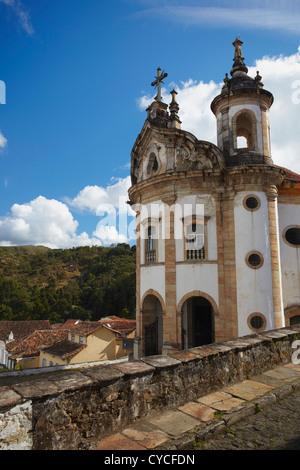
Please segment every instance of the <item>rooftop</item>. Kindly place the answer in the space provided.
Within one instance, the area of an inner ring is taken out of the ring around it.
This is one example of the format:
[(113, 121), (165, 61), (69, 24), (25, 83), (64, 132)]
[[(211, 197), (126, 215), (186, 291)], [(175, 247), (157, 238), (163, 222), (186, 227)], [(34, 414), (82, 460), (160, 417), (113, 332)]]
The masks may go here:
[(21, 340), (17, 339), (11, 342), (7, 343), (6, 348), (11, 354), (10, 358), (13, 359), (39, 356), (39, 350), (44, 347), (52, 345), (56, 342), (63, 339), (67, 339), (68, 334), (67, 331), (59, 330), (37, 330)]
[(0, 321), (0, 340), (7, 341), (11, 332), (13, 333), (13, 339), (23, 339), (37, 330), (51, 330), (51, 323), (47, 320), (34, 320), (30, 321)]

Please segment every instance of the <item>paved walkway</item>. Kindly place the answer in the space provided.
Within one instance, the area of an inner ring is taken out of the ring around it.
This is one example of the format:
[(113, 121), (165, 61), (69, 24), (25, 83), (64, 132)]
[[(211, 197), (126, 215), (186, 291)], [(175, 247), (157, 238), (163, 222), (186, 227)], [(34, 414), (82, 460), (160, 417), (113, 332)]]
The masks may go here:
[[(241, 429), (241, 421), (253, 416), (284, 398), (292, 395), (296, 390), (300, 400), (300, 365), (289, 364), (282, 365), (237, 384), (225, 387), (221, 390), (199, 398), (182, 406), (139, 421), (115, 434), (102, 439), (95, 450), (174, 450), (178, 450), (235, 448), (232, 444), (233, 426), (239, 423)], [(226, 434), (230, 441), (216, 442), (217, 437)], [(253, 439), (250, 444), (249, 448), (254, 448)], [(286, 411), (291, 414), (291, 410)]]

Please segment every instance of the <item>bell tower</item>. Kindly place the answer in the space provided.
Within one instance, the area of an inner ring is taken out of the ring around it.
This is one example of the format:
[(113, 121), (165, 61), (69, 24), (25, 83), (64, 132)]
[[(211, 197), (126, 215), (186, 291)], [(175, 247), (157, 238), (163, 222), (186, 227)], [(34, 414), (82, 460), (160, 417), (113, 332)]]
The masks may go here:
[(248, 74), (248, 69), (244, 62), (241, 47), (243, 42), (237, 37), (233, 43), (235, 49), (234, 58), (234, 63), (230, 73), (232, 79), (226, 74), (221, 94), (216, 97), (211, 104), (211, 108), (217, 119), (217, 132), (218, 146), (224, 154), (227, 166), (233, 166), (237, 164), (253, 164), (268, 163), (272, 164), (270, 140), (269, 115), (269, 110), (273, 102), (273, 95), (265, 89), (258, 71), (255, 78), (251, 78)]

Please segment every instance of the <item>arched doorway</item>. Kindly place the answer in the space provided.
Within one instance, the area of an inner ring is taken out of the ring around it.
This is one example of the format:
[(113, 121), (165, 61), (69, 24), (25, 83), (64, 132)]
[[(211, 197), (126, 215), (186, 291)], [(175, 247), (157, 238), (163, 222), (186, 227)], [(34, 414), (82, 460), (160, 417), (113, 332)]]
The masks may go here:
[(182, 340), (183, 348), (186, 349), (212, 343), (214, 342), (214, 324), (213, 309), (211, 303), (204, 297), (197, 296), (188, 298), (184, 303), (182, 309), (183, 316), (182, 319)]
[(300, 314), (296, 315), (295, 315), (290, 318), (290, 326), (299, 325), (300, 323)]
[(160, 302), (158, 298), (154, 295), (151, 294), (146, 296), (143, 302), (142, 311), (143, 334), (144, 342), (144, 355), (147, 356), (161, 354), (162, 350), (163, 340), (163, 332), (162, 311), (162, 307)]

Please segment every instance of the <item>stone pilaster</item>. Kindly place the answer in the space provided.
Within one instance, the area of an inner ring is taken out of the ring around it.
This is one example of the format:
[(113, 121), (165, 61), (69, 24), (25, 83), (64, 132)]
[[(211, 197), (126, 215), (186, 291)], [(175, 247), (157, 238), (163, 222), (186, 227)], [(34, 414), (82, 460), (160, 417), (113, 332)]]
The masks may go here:
[(134, 342), (134, 346), (133, 353), (134, 359), (138, 359), (142, 355), (143, 343), (142, 339), (143, 335), (143, 325), (142, 321), (143, 321), (141, 308), (140, 301), (141, 303), (140, 294), (140, 280), (141, 248), (141, 244), (140, 221), (140, 212), (136, 212), (136, 235), (137, 233), (136, 242), (136, 330)]
[(233, 337), (238, 336), (238, 323), (237, 300), (236, 271), (235, 248), (234, 203), (234, 192), (228, 193), (220, 193), (215, 196), (216, 204), (217, 239), (218, 261), (218, 276), (219, 298), (219, 316), (215, 316), (215, 341), (223, 341)]
[(165, 273), (165, 305), (166, 309), (163, 321), (164, 326), (163, 337), (163, 354), (179, 348), (178, 339), (178, 333), (176, 303), (176, 251), (174, 235), (174, 206), (175, 198), (171, 197), (162, 201), (169, 206), (169, 210), (165, 214)]
[(277, 189), (274, 187), (266, 193), (268, 201), (269, 230), (270, 249), (271, 261), (272, 279), (273, 299), (273, 303), (274, 325), (276, 329), (284, 327), (284, 320), (283, 303), (282, 294), (281, 271), (280, 263), (279, 242), (279, 229), (278, 224), (277, 201)]

